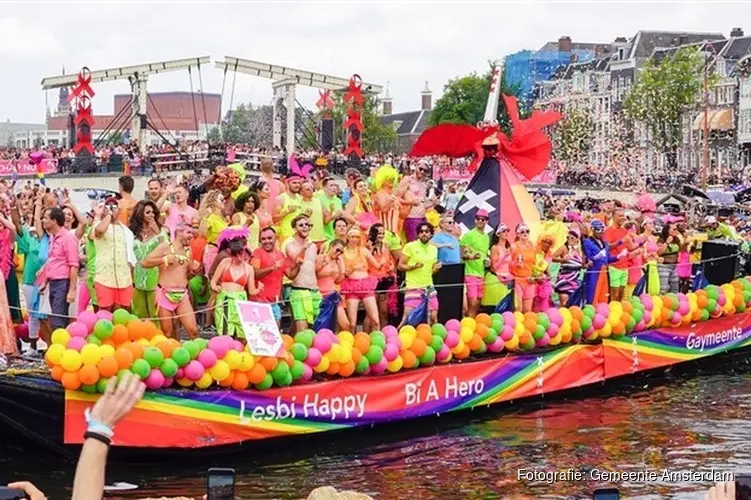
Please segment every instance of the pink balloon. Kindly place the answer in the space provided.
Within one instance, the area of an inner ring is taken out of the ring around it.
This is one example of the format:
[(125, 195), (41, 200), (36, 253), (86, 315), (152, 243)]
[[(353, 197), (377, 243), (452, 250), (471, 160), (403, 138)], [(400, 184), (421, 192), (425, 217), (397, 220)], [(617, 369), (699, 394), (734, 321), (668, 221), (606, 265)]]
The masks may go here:
[(174, 378), (177, 380), (179, 380), (183, 378), (185, 378), (184, 370), (181, 366), (181, 368), (178, 368), (177, 372)]
[(509, 326), (513, 329), (515, 327), (516, 323), (516, 319), (513, 313), (508, 311), (505, 311), (502, 315), (504, 323), (504, 325), (508, 325)]
[[(208, 347), (219, 360), (224, 357), (233, 345), (234, 341), (235, 340), (228, 336), (218, 336), (210, 339), (208, 343)], [(208, 366), (204, 364), (205, 368), (210, 368), (217, 361), (215, 360)]]
[(388, 362), (385, 357), (382, 357), (380, 361), (374, 365), (370, 365), (370, 369), (372, 373), (377, 374), (381, 374), (385, 372), (387, 367)]
[(678, 307), (677, 312), (682, 316), (686, 314), (690, 311), (690, 306), (688, 302), (681, 302)]
[(397, 358), (399, 354), (399, 350), (397, 346), (393, 344), (387, 344), (384, 350), (384, 356), (388, 362), (392, 361)]
[(651, 296), (647, 294), (643, 294), (639, 296), (639, 297), (641, 301), (645, 308), (645, 310), (650, 311), (653, 309), (653, 302)]
[(726, 297), (722, 291), (717, 298), (717, 303), (719, 306), (723, 306), (725, 305), (727, 300)]
[(601, 329), (606, 323), (606, 318), (598, 313), (597, 313), (594, 318), (592, 322), (594, 329)]
[(305, 363), (310, 366), (313, 367), (317, 366), (320, 362), (322, 358), (322, 354), (320, 350), (316, 347), (312, 347), (308, 349), (307, 357), (305, 358)]
[(82, 322), (78, 321), (74, 321), (68, 325), (67, 330), (72, 337), (80, 337), (84, 338), (88, 336), (89, 332), (87, 325)]
[(31, 163), (35, 165), (39, 165), (42, 161), (44, 157), (44, 153), (40, 152), (32, 152), (29, 156), (30, 160), (30, 164)]
[(459, 332), (461, 327), (461, 326), (460, 322), (456, 319), (450, 319), (447, 323), (446, 321), (445, 327), (448, 331), (452, 331)]
[(171, 386), (173, 384), (174, 380), (172, 377), (165, 377), (164, 383), (162, 384), (162, 388), (167, 388)]
[(324, 354), (328, 352), (331, 348), (332, 344), (331, 338), (327, 335), (319, 332), (315, 337), (313, 341), (313, 347), (314, 347)]
[(634, 331), (638, 332), (642, 331), (646, 329), (646, 325), (643, 319), (642, 319), (635, 325), (634, 330)]
[(650, 311), (645, 311), (643, 316), (642, 320), (645, 324), (650, 322), (652, 318), (651, 313)]
[(150, 372), (144, 382), (148, 388), (153, 390), (161, 388), (165, 380), (164, 376), (159, 369), (155, 368), (150, 371)]
[(513, 327), (507, 324), (505, 324), (502, 331), (500, 335), (500, 338), (504, 341), (508, 341), (513, 337), (514, 331)]
[(450, 348), (444, 343), (441, 348), (436, 354), (436, 360), (440, 362), (444, 362), (445, 361), (449, 358), (450, 354)]
[(452, 330), (448, 330), (446, 336), (444, 340), (444, 344), (447, 345), (450, 349), (459, 344), (460, 338), (458, 331)]
[(241, 341), (237, 340), (233, 340), (232, 344), (230, 349), (232, 350), (233, 349), (239, 352), (243, 352), (244, 350), (244, 346)]
[(105, 319), (111, 322), (113, 318), (113, 314), (111, 312), (101, 309), (100, 310), (96, 312), (96, 315), (97, 319)]
[(546, 332), (541, 338), (536, 341), (536, 346), (540, 347), (544, 347), (548, 345), (550, 341), (550, 338)]
[(98, 319), (96, 313), (89, 311), (84, 311), (78, 315), (77, 321), (86, 325), (88, 332), (89, 333), (93, 332), (94, 326)]
[(196, 360), (191, 360), (184, 368), (184, 374), (186, 378), (192, 381), (196, 381), (200, 379), (203, 375), (205, 371), (204, 366), (200, 362)]
[(332, 330), (331, 330), (327, 328), (323, 328), (317, 332), (316, 335), (321, 334), (327, 335), (333, 334)]
[(71, 337), (68, 342), (66, 346), (67, 348), (72, 349), (79, 351), (87, 344), (86, 339), (82, 337)]
[(589, 330), (584, 331), (582, 337), (587, 340), (588, 340), (594, 337), (595, 335), (595, 329), (593, 328), (587, 329)]
[(504, 342), (502, 338), (501, 337), (497, 337), (494, 342), (488, 345), (488, 350), (495, 353), (500, 352), (503, 350), (504, 346)]
[(398, 333), (397, 329), (392, 325), (386, 325), (382, 330), (383, 333), (388, 337), (395, 337), (399, 334)]
[(216, 364), (218, 357), (216, 352), (210, 348), (201, 351), (197, 356), (197, 360), (204, 368), (208, 369), (212, 367)]
[(671, 318), (671, 324), (676, 325), (680, 324), (682, 319), (681, 314), (680, 315), (677, 311), (675, 312), (674, 312), (672, 317)]
[(607, 317), (609, 314), (610, 309), (609, 308), (607, 304), (602, 303), (598, 304), (597, 304), (595, 309), (597, 314)]
[(302, 381), (310, 381), (313, 375), (313, 371), (312, 367), (304, 363), (303, 367), (304, 371), (302, 377), (299, 379)]
[(551, 323), (548, 329), (546, 334), (550, 337), (555, 337), (558, 333), (560, 328), (557, 324)]
[(555, 308), (549, 308), (546, 312), (549, 318), (551, 323), (558, 325), (556, 326), (561, 326), (563, 322), (563, 318), (559, 311)]

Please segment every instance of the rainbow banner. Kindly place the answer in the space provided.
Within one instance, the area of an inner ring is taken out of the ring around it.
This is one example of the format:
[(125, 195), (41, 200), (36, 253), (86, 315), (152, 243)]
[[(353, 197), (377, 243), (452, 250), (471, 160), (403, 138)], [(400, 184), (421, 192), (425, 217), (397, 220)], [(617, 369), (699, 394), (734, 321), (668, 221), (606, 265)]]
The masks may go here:
[[(620, 339), (603, 339), (603, 343), (570, 345), (542, 353), (508, 355), (498, 358), (429, 367), (387, 375), (349, 378), (261, 391), (209, 390), (164, 390), (146, 393), (144, 398), (128, 416), (118, 424), (114, 446), (196, 448), (241, 443), (246, 441), (343, 429), (421, 417), (536, 396), (601, 382), (607, 379), (691, 360), (751, 345), (751, 313), (744, 313), (683, 327), (653, 330)], [(84, 410), (91, 406), (98, 396), (75, 391), (65, 391), (65, 443), (81, 443), (85, 427)]]
[(606, 379), (698, 359), (751, 345), (751, 314), (745, 313), (692, 324), (681, 327), (651, 330), (618, 339), (609, 338), (603, 339), (605, 375)]

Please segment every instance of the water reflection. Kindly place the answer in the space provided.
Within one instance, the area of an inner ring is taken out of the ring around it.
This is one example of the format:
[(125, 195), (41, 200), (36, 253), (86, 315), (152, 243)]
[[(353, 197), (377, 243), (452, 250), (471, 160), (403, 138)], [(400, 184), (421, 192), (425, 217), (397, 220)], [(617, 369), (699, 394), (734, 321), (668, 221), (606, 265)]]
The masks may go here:
[[(377, 445), (350, 446), (346, 453), (335, 453), (337, 443), (314, 450), (304, 459), (276, 460), (272, 465), (261, 452), (248, 452), (247, 458), (235, 458), (223, 463), (177, 464), (145, 468), (120, 466), (109, 471), (108, 480), (127, 481), (141, 485), (139, 492), (110, 496), (114, 498), (172, 495), (201, 495), (205, 488), (204, 470), (210, 466), (234, 466), (238, 475), (236, 489), (241, 499), (298, 498), (315, 487), (325, 485), (361, 491), (383, 499), (419, 499), (554, 498), (589, 497), (593, 489), (610, 485), (592, 480), (593, 471), (692, 471), (713, 469), (719, 471), (751, 470), (751, 424), (747, 419), (751, 405), (751, 370), (745, 366), (737, 373), (713, 374), (673, 381), (654, 387), (645, 385), (607, 397), (565, 401), (499, 414), (468, 415), (459, 422), (446, 426), (435, 420), (403, 424), (422, 427), (423, 437)], [(73, 469), (62, 469), (54, 462), (32, 465), (27, 454), (14, 453), (10, 458), (6, 452), (0, 463), (36, 479), (40, 470), (53, 471), (38, 481), (47, 487), (51, 498), (63, 497)], [(659, 479), (651, 483), (637, 482), (620, 484), (621, 492), (639, 498), (700, 498), (705, 485), (687, 482), (678, 484)], [(587, 480), (550, 483), (532, 480), (517, 481), (518, 469), (546, 471), (576, 470), (587, 476)]]

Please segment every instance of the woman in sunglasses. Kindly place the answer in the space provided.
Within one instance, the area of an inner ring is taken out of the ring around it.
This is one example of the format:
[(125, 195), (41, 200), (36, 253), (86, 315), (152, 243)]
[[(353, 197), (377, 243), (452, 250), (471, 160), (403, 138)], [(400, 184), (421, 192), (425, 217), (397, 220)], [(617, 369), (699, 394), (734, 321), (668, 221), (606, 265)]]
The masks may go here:
[(343, 253), (345, 269), (345, 278), (341, 285), (342, 293), (346, 301), (347, 314), (350, 325), (356, 325), (358, 308), (361, 300), (364, 306), (369, 324), (373, 330), (380, 330), (380, 322), (375, 295), (375, 288), (378, 280), (369, 274), (369, 269), (380, 269), (381, 263), (375, 260), (369, 250), (362, 245), (362, 234), (359, 228), (351, 227), (347, 235), (347, 243)]
[[(334, 239), (330, 244), (327, 252), (318, 256), (316, 263), (316, 274), (318, 281), (319, 291), (324, 299), (333, 293), (339, 293), (340, 285), (345, 278), (345, 266), (343, 256), (345, 241), (338, 239)], [(344, 306), (344, 300), (340, 299), (337, 311), (337, 323), (340, 331), (351, 331), (352, 325), (350, 325)]]
[(592, 262), (591, 268), (587, 271), (585, 279), (586, 302), (589, 304), (607, 303), (609, 298), (609, 290), (608, 265), (624, 257), (628, 253), (625, 249), (615, 257), (611, 255), (609, 246), (603, 239), (603, 234), (605, 230), (605, 225), (600, 219), (593, 219), (590, 224), (592, 235), (584, 239), (583, 246), (583, 250), (587, 259)]
[(568, 232), (566, 243), (553, 255), (553, 260), (560, 263), (560, 269), (557, 280), (554, 287), (555, 292), (558, 293), (559, 302), (562, 307), (567, 307), (570, 295), (580, 288), (582, 281), (581, 272), (585, 265), (585, 260), (582, 249), (580, 232), (577, 228), (573, 227)]
[(536, 249), (534, 244), (530, 240), (530, 234), (529, 227), (523, 223), (519, 223), (516, 228), (516, 240), (511, 247), (511, 255), (510, 270), (515, 282), (515, 292), (516, 310), (520, 310), (524, 313), (532, 311), (533, 300), (536, 295), (536, 285), (532, 279), (532, 272), (536, 257)]
[(482, 303), (483, 306), (495, 306), (509, 293), (509, 286), (513, 279), (510, 272), (511, 256), (511, 244), (508, 239), (510, 234), (510, 230), (504, 223), (500, 223), (496, 228), (491, 238), (490, 259), (490, 271), (486, 274), (485, 281), (485, 292)]

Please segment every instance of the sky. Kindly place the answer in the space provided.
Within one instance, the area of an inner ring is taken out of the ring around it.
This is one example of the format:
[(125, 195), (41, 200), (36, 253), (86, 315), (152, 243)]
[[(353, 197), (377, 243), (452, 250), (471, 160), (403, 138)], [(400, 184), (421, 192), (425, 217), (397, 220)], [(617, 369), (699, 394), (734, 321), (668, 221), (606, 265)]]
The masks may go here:
[[(661, 30), (719, 32), (727, 36), (732, 28), (751, 17), (751, 2), (674, 2), (661, 4), (599, 0), (592, 2), (442, 2), (392, 1), (302, 2), (201, 2), (135, 1), (45, 2), (0, 0), (0, 121), (44, 123), (45, 95), (40, 83), (43, 77), (60, 75), (63, 65), (68, 72), (77, 72), (84, 64), (93, 70), (209, 55), (213, 63), (201, 71), (204, 92), (222, 93), (222, 72), (212, 64), (227, 55), (347, 78), (357, 72), (365, 81), (389, 86), (395, 112), (419, 109), (420, 95), (427, 81), (437, 100), (449, 79), (489, 68), (487, 62), (524, 49), (535, 49), (566, 34), (575, 42), (611, 42), (618, 36), (633, 37), (638, 30)], [(238, 73), (235, 82), (234, 103), (271, 104), (271, 81)], [(96, 83), (93, 107), (96, 114), (112, 114), (114, 94), (129, 93), (128, 81)], [(190, 91), (188, 70), (151, 76), (149, 91)], [(298, 100), (311, 109), (318, 95), (315, 89), (298, 87)], [(224, 112), (229, 108), (233, 74), (228, 74), (224, 94)], [(57, 103), (57, 91), (49, 91), (47, 98), (51, 108)], [(193, 85), (196, 90), (201, 86), (194, 70)]]

